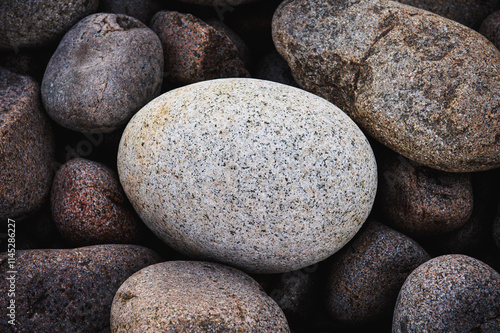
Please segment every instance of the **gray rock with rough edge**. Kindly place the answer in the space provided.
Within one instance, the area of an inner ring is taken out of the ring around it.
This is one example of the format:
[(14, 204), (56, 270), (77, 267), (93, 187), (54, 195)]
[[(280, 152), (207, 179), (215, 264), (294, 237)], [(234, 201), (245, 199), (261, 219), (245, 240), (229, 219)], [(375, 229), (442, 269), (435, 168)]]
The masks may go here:
[(500, 332), (500, 274), (492, 268), (479, 260), (463, 255), (444, 255), (430, 260), (415, 269), (406, 280), (399, 294), (394, 314), (392, 331), (396, 333), (429, 332), (437, 331), (450, 332)]
[(279, 307), (250, 276), (234, 268), (210, 262), (170, 261), (146, 267), (129, 278), (121, 285), (114, 298), (111, 313), (111, 332), (268, 332), (290, 332), (284, 315)]
[(158, 36), (141, 22), (134, 18), (120, 14), (107, 14), (102, 13), (89, 16), (79, 22), (65, 35), (47, 66), (42, 83), (42, 97), (44, 105), (50, 117), (62, 126), (77, 131), (89, 133), (96, 132), (110, 132), (126, 124), (130, 117), (159, 93), (161, 88), (163, 71), (163, 50)]
[(365, 1), (343, 0), (312, 1), (298, 0), (286, 0), (278, 7), (273, 19), (273, 39), (278, 50), (291, 67), (293, 75), (301, 87), (326, 98), (348, 113), (368, 134), (405, 157), (430, 167), (446, 171), (465, 172), (493, 169), (500, 166), (500, 94), (500, 53), (486, 38), (458, 23), (420, 9), (390, 1), (369, 0)]
[(253, 79), (219, 79), (190, 85), (168, 92), (151, 102), (134, 116), (124, 131), (118, 153), (118, 172), (125, 192), (146, 225), (170, 246), (188, 255), (222, 262), (254, 272), (279, 272), (296, 270), (327, 258), (351, 239), (369, 215), (375, 195), (377, 180), (376, 163), (369, 143), (357, 126), (342, 111), (322, 98), (296, 88), (272, 82)]

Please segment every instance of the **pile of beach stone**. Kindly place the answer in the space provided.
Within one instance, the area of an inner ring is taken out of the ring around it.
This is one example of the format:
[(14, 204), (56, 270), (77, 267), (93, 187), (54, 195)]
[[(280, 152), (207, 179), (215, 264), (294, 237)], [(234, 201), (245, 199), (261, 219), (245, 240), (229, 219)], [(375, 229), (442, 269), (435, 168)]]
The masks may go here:
[(7, 0), (0, 2), (0, 247), (0, 332), (500, 332), (500, 32), (500, 0), (270, 0), (72, 0)]

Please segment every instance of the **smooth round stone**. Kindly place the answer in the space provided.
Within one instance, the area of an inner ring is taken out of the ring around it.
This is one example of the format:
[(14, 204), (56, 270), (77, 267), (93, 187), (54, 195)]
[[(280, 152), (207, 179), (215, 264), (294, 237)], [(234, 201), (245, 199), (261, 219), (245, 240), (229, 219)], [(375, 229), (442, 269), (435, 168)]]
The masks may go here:
[(37, 211), (49, 197), (51, 183), (52, 179), (55, 148), (52, 130), (47, 117), (42, 110), (39, 96), (40, 92), (39, 84), (30, 77), (16, 74), (6, 69), (0, 68), (0, 183), (0, 218), (6, 222), (7, 218), (14, 219), (22, 219)]
[(447, 332), (500, 332), (500, 274), (484, 263), (476, 259), (463, 255), (445, 255), (430, 260), (420, 266), (412, 272), (405, 282), (399, 294), (393, 318), (393, 333), (402, 333), (440, 331)]
[[(16, 327), (23, 332), (80, 332), (84, 333), (109, 332), (110, 314), (113, 297), (120, 286), (129, 276), (143, 268), (163, 260), (155, 251), (140, 246), (110, 244), (70, 249), (42, 249), (17, 251), (15, 255), (15, 268), (17, 272), (15, 283), (15, 298), (7, 298), (7, 289), (1, 289), (5, 296), (0, 298), (1, 309), (7, 309), (10, 299), (14, 299), (16, 307)], [(0, 275), (4, 279), (3, 286), (7, 287), (6, 278), (11, 276), (8, 260), (9, 256), (5, 252), (0, 255)], [(0, 332), (13, 332), (11, 324), (7, 324), (7, 312), (0, 322)]]
[(374, 322), (391, 316), (397, 299), (398, 293), (409, 273), (430, 258), (426, 251), (415, 241), (400, 233), (378, 222), (371, 221), (358, 233), (354, 239), (328, 262), (327, 287), (327, 309), (333, 318), (346, 323), (355, 324)]
[(138, 240), (140, 235), (140, 223), (136, 217), (125, 195), (115, 172), (103, 164), (81, 158), (77, 158), (66, 163), (59, 169), (54, 178), (51, 195), (51, 208), (55, 224), (65, 239), (76, 245), (85, 245), (105, 243), (132, 243)]
[(376, 164), (372, 150), (366, 138), (356, 125), (340, 109), (323, 99), (300, 89), (272, 82), (253, 79), (220, 79), (195, 84), (170, 91), (148, 104), (131, 120), (123, 134), (118, 153), (118, 172), (125, 192), (146, 225), (170, 246), (185, 254), (226, 263), (249, 271), (267, 273), (296, 270), (327, 258), (351, 239), (366, 219), (373, 205), (377, 182)]
[(279, 307), (250, 276), (234, 268), (207, 262), (169, 261), (147, 267), (128, 278), (121, 286), (114, 297), (111, 312), (111, 332), (268, 332), (290, 332), (285, 316)]
[(97, 10), (99, 0), (74, 0), (70, 1), (62, 0), (6, 0), (0, 2), (0, 49), (11, 49), (15, 51), (19, 48), (30, 47), (40, 47), (48, 44), (57, 42), (69, 29), (81, 19)]
[(277, 49), (288, 63), (297, 82), (301, 87), (327, 99), (349, 114), (366, 133), (391, 149), (412, 160), (428, 167), (450, 172), (470, 172), (500, 168), (500, 94), (500, 52), (482, 35), (458, 23), (421, 9), (391, 1), (367, 0), (363, 1), (343, 0), (310, 1), (306, 0), (283, 1), (276, 11), (273, 20), (273, 39)]
[(42, 97), (45, 108), (52, 119), (65, 128), (85, 133), (110, 132), (124, 126), (131, 117), (142, 107), (159, 94), (161, 88), (163, 71), (163, 52), (159, 38), (155, 33), (135, 18), (120, 14), (110, 14), (100, 13), (88, 16), (76, 24), (64, 37), (48, 63), (42, 83)]

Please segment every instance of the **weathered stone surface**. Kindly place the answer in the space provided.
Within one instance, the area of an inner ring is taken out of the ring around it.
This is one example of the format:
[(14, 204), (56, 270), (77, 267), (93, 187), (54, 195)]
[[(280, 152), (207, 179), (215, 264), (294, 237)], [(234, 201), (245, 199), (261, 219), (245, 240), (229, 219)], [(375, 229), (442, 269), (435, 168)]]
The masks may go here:
[(489, 40), (500, 50), (500, 11), (497, 11), (490, 14), (482, 23), (480, 27), (479, 32), (485, 36)]
[(351, 242), (328, 262), (329, 270), (327, 277), (327, 309), (334, 319), (353, 324), (361, 324), (383, 319), (391, 316), (398, 296), (399, 291), (410, 272), (431, 258), (424, 249), (416, 242), (404, 235), (375, 221), (370, 221)]
[(377, 183), (376, 163), (368, 140), (350, 118), (329, 102), (305, 91), (285, 85), (254, 79), (220, 79), (194, 84), (171, 91), (154, 100), (136, 114), (125, 129), (118, 152), (118, 172), (125, 192), (146, 225), (168, 244), (182, 253), (226, 263), (254, 272), (270, 273), (296, 270), (327, 258), (351, 239), (365, 221), (372, 207)]
[(51, 208), (55, 224), (63, 236), (74, 245), (85, 245), (105, 243), (131, 243), (137, 241), (140, 235), (140, 224), (126, 198), (117, 176), (111, 169), (100, 163), (78, 158), (65, 163), (58, 171), (54, 179), (51, 196)]
[[(131, 275), (144, 267), (160, 262), (161, 258), (153, 251), (143, 247), (128, 245), (101, 245), (74, 249), (54, 250), (29, 250), (16, 252), (15, 267), (17, 271), (15, 283), (15, 319), (16, 327), (21, 332), (102, 332), (109, 328), (110, 312), (113, 298), (120, 285)], [(8, 284), (5, 279), (11, 276), (7, 253), (1, 253), (0, 258), (0, 276), (3, 281), (0, 285), (0, 291), (4, 296), (0, 298), (1, 309), (7, 309), (9, 298), (7, 294)], [(1, 332), (10, 332), (11, 327), (3, 317), (0, 326)]]
[(500, 274), (484, 263), (476, 259), (462, 255), (446, 255), (432, 259), (415, 269), (406, 280), (400, 292), (394, 313), (393, 322), (393, 333), (411, 332), (440, 331), (453, 332), (500, 332)]
[(473, 191), (469, 173), (450, 173), (431, 169), (413, 162), (395, 153), (388, 152), (379, 156), (379, 187), (377, 199), (377, 207), (384, 213), (387, 223), (397, 230), (409, 235), (420, 236), (425, 236), (441, 234), (459, 229), (469, 220), (473, 209)]
[(40, 107), (39, 93), (40, 89), (38, 83), (29, 77), (15, 74), (6, 69), (0, 68), (0, 183), (0, 218), (3, 222), (6, 218), (19, 219), (26, 217), (41, 207), (44, 201), (48, 198), (53, 174), (52, 167), (54, 160), (54, 146), (52, 130), (46, 116), (42, 111)]
[(395, 1), (426, 10), (460, 23), (471, 28), (476, 29), (480, 26), (482, 21), (495, 9), (498, 3), (498, 0), (395, 0)]
[(154, 33), (141, 22), (129, 16), (118, 14), (95, 14), (87, 17), (74, 26), (63, 38), (48, 65), (42, 83), (42, 98), (48, 114), (60, 125), (73, 130), (83, 132), (109, 132), (118, 128), (126, 123), (132, 115), (160, 92), (162, 82), (163, 54), (160, 41)]
[(500, 53), (486, 38), (458, 23), (423, 10), (395, 2), (374, 0), (360, 1), (348, 0), (326, 1), (287, 0), (276, 11), (273, 22), (273, 37), (278, 50), (289, 64), (293, 74), (300, 86), (329, 100), (346, 112), (370, 135), (403, 156), (429, 167), (446, 171), (465, 172), (490, 169), (500, 166), (500, 95), (496, 93), (500, 88)]
[(81, 19), (97, 10), (99, 0), (75, 0), (71, 1), (59, 0), (9, 0), (0, 2), (0, 49), (10, 49), (15, 50), (26, 47), (38, 47), (57, 42), (69, 29)]
[(163, 46), (166, 78), (171, 84), (181, 85), (218, 78), (239, 77), (250, 77), (237, 47), (225, 33), (190, 14), (185, 14), (172, 11), (161, 11), (154, 16), (151, 22), (151, 28), (159, 37)]
[(161, 9), (162, 0), (99, 0), (99, 11), (109, 13), (122, 14), (134, 17), (147, 25), (155, 13)]
[(206, 262), (170, 261), (147, 267), (133, 275), (120, 287), (114, 298), (111, 313), (111, 331), (116, 332), (218, 332), (290, 332), (283, 312), (279, 307), (250, 276), (236, 269), (218, 264)]

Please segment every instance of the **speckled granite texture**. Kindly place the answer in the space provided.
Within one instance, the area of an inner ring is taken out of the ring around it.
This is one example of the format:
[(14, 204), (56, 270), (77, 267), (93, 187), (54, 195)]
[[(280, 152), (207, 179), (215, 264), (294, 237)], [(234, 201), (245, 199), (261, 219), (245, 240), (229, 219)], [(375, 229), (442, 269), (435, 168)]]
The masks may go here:
[(351, 119), (335, 106), (323, 99), (296, 88), (267, 81), (251, 79), (221, 79), (190, 85), (164, 94), (147, 105), (128, 124), (121, 141), (118, 156), (118, 172), (125, 192), (144, 222), (164, 241), (179, 251), (197, 257), (223, 262), (254, 272), (278, 272), (295, 270), (325, 259), (343, 246), (359, 229), (371, 210), (376, 190), (377, 176), (375, 159), (367, 139)]
[(291, 67), (294, 76), (300, 86), (327, 99), (349, 114), (365, 132), (398, 153), (425, 166), (450, 172), (468, 172), (492, 169), (500, 166), (500, 86), (500, 52), (482, 35), (458, 23), (420, 9), (391, 1), (367, 0), (328, 0), (324, 1), (286, 0), (277, 8), (273, 20), (273, 39), (277, 49)]
[(111, 331), (115, 333), (124, 332), (184, 332), (188, 333), (211, 332), (290, 332), (285, 316), (279, 307), (250, 276), (234, 268), (210, 262), (169, 261), (144, 268), (125, 281), (115, 295), (111, 311)]
[(500, 274), (484, 263), (474, 258), (463, 255), (445, 255), (430, 260), (420, 266), (412, 272), (405, 282), (400, 292), (394, 313), (393, 322), (393, 333), (432, 332), (500, 332)]

